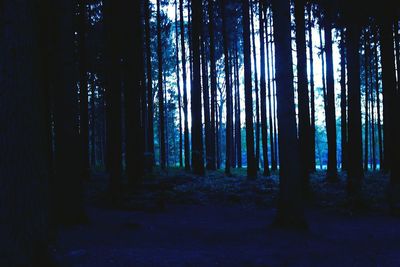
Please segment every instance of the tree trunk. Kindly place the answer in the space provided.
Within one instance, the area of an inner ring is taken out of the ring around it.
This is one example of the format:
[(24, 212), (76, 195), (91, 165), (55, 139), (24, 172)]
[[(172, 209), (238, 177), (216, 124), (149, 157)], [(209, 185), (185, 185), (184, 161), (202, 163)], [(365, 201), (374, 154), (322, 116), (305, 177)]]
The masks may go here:
[(382, 71), (383, 102), (383, 125), (384, 139), (384, 159), (383, 172), (389, 172), (392, 166), (392, 161), (391, 156), (392, 152), (392, 143), (391, 128), (395, 121), (392, 117), (392, 111), (393, 100), (395, 96), (396, 85), (395, 66), (394, 50), (393, 37), (393, 23), (389, 18), (385, 18), (381, 24), (381, 49)]
[(183, 165), (183, 135), (182, 118), (181, 95), (180, 76), (179, 55), (179, 45), (178, 24), (178, 0), (175, 0), (175, 35), (176, 57), (176, 75), (177, 81), (178, 99), (178, 103), (179, 125), (179, 165), (182, 169)]
[(256, 105), (256, 111), (255, 109), (256, 114), (255, 133), (256, 137), (255, 141), (256, 149), (255, 155), (256, 165), (257, 170), (259, 170), (260, 150), (260, 117), (259, 96), (258, 78), (257, 59), (256, 53), (255, 36), (254, 18), (253, 11), (253, 3), (252, 5), (253, 0), (249, 0), (250, 2), (250, 15), (251, 29), (251, 33), (253, 53), (254, 75), (254, 85), (256, 100), (255, 99)]
[(109, 189), (112, 203), (115, 204), (119, 200), (121, 187), (122, 165), (122, 146), (121, 133), (122, 129), (121, 112), (121, 56), (120, 52), (122, 48), (121, 35), (114, 30), (122, 26), (120, 24), (121, 12), (120, 5), (114, 1), (110, 0), (104, 3), (104, 16), (106, 32), (106, 58), (105, 62), (106, 78), (106, 133), (107, 169), (109, 173), (110, 181)]
[(84, 180), (88, 180), (90, 176), (89, 149), (89, 127), (88, 104), (88, 82), (86, 60), (86, 28), (87, 24), (86, 19), (86, 0), (80, 0), (79, 5), (79, 39), (78, 43), (79, 53), (79, 89), (80, 109), (79, 116), (80, 133), (82, 145), (82, 177)]
[(316, 150), (315, 137), (316, 132), (315, 121), (316, 121), (315, 116), (315, 99), (314, 76), (314, 71), (313, 50), (312, 27), (313, 25), (311, 7), (312, 9), (312, 5), (310, 2), (307, 6), (308, 20), (308, 30), (309, 48), (309, 52), (310, 60), (309, 58), (310, 72), (310, 94), (311, 108), (310, 137), (310, 149), (311, 153), (310, 164), (310, 170), (315, 172), (316, 168)]
[(248, 179), (255, 179), (257, 175), (257, 170), (256, 161), (254, 153), (254, 138), (253, 115), (252, 85), (251, 57), (250, 38), (250, 29), (249, 6), (249, 0), (242, 0), (243, 16), (243, 38), (244, 56), (245, 90), (245, 106), (246, 128), (246, 135), (247, 157), (247, 173)]
[[(211, 148), (211, 144), (210, 142), (211, 136), (210, 125), (211, 127), (210, 116), (210, 102), (209, 98), (210, 92), (209, 94), (208, 73), (208, 66), (207, 53), (205, 47), (206, 39), (204, 31), (202, 31), (201, 38), (201, 56), (202, 74), (203, 104), (204, 118), (204, 122), (205, 128), (204, 126), (205, 138), (206, 160), (206, 168), (209, 169), (210, 162), (212, 161), (210, 152)], [(203, 18), (202, 21), (203, 24)]]
[(275, 0), (272, 2), (273, 12), (275, 49), (276, 67), (277, 97), (277, 108), (279, 135), (280, 181), (279, 203), (275, 225), (282, 227), (289, 227), (302, 228), (306, 227), (306, 223), (304, 219), (301, 192), (302, 179), (299, 175), (300, 172), (295, 108), (294, 99), (293, 74), (292, 61), (290, 11), (290, 1)]
[(190, 171), (190, 152), (189, 135), (188, 112), (188, 106), (187, 85), (186, 64), (185, 41), (185, 37), (184, 32), (185, 34), (184, 21), (184, 13), (183, 0), (179, 0), (180, 6), (180, 28), (182, 56), (183, 82), (183, 112), (185, 116), (184, 119), (184, 150), (185, 166), (185, 170)]
[(363, 177), (362, 158), (362, 141), (361, 118), (361, 109), (360, 74), (359, 46), (360, 36), (360, 30), (359, 26), (350, 22), (348, 25), (346, 35), (346, 52), (348, 68), (348, 128), (348, 146), (352, 148), (348, 150), (348, 188), (347, 188), (349, 197), (356, 200), (360, 198), (361, 182)]
[(345, 33), (342, 28), (341, 33), (340, 48), (340, 55), (341, 77), (340, 81), (341, 91), (341, 150), (342, 170), (347, 170), (347, 161), (348, 157), (347, 153), (347, 101), (346, 78), (346, 62), (345, 39)]
[[(143, 35), (142, 30), (143, 26), (142, 15), (143, 0), (127, 1), (124, 11), (124, 25), (129, 25), (131, 22), (134, 30), (132, 32), (129, 27), (126, 28), (124, 53), (125, 59), (125, 75), (124, 84), (125, 90), (124, 94), (125, 100), (125, 114), (126, 146), (126, 173), (128, 180), (131, 184), (137, 183), (144, 173), (144, 159), (145, 139), (144, 125), (142, 125), (142, 108), (141, 104), (144, 99), (141, 99), (144, 89), (144, 79), (143, 68), (137, 68), (137, 66), (144, 66), (144, 61), (142, 52), (143, 50)], [(132, 18), (134, 19), (132, 23)]]
[(211, 119), (210, 132), (210, 152), (209, 154), (210, 158), (207, 164), (207, 170), (216, 170), (216, 110), (217, 106), (216, 103), (217, 85), (216, 70), (215, 47), (214, 25), (215, 27), (214, 12), (214, 5), (213, 0), (208, 0), (209, 29), (210, 47), (209, 46), (210, 52), (210, 76), (211, 98), (211, 115), (210, 121)]
[(161, 0), (157, 0), (157, 46), (158, 68), (158, 87), (159, 121), (159, 128), (160, 150), (160, 165), (162, 170), (165, 170), (166, 166), (166, 155), (165, 132), (165, 117), (164, 104), (163, 71), (163, 54), (162, 50), (161, 29)]
[[(1, 149), (0, 186), (0, 266), (48, 266), (49, 262), (45, 261), (47, 244), (49, 237), (49, 209), (50, 155), (49, 125), (48, 81), (50, 68), (47, 64), (47, 60), (43, 61), (49, 54), (47, 47), (49, 43), (47, 28), (49, 26), (48, 13), (36, 11), (39, 5), (42, 10), (48, 10), (49, 6), (41, 1), (5, 1), (1, 3), (0, 15), (6, 22), (0, 32), (1, 54), (0, 63), (2, 67), (0, 107), (0, 120), (2, 127), (0, 142)], [(77, 169), (77, 179), (81, 178)], [(67, 193), (75, 193), (75, 190)]]
[(364, 57), (364, 67), (365, 99), (365, 120), (364, 125), (365, 123), (364, 134), (365, 134), (364, 139), (364, 171), (366, 172), (368, 171), (369, 159), (369, 112), (368, 108), (369, 100), (369, 78), (368, 80), (369, 72), (369, 44), (367, 40), (368, 36), (368, 32), (364, 32), (364, 48), (365, 52)]
[(231, 175), (231, 156), (232, 138), (231, 134), (232, 130), (232, 116), (231, 112), (232, 106), (232, 91), (230, 79), (229, 56), (229, 50), (227, 20), (226, 1), (222, 0), (222, 6), (221, 4), (222, 12), (222, 32), (223, 40), (224, 62), (225, 75), (226, 101), (226, 150), (225, 173), (227, 175)]
[(378, 35), (378, 31), (376, 28), (374, 39), (375, 44), (374, 47), (374, 64), (375, 86), (376, 95), (377, 109), (377, 123), (378, 137), (379, 159), (380, 171), (382, 171), (382, 167), (384, 159), (383, 154), (383, 144), (382, 135), (381, 114), (381, 106), (379, 84), (379, 65), (378, 46), (379, 40)]
[(327, 112), (326, 116), (327, 120), (327, 128), (328, 150), (328, 160), (327, 179), (331, 181), (337, 180), (337, 155), (336, 132), (335, 91), (334, 84), (333, 54), (332, 53), (332, 28), (330, 18), (329, 9), (325, 19), (325, 28), (324, 32), (325, 38), (326, 65), (326, 79), (327, 91), (326, 96)]
[(272, 23), (267, 23), (270, 21), (268, 15), (268, 9), (266, 4), (265, 7), (265, 17), (266, 41), (267, 39), (266, 48), (267, 67), (268, 81), (268, 100), (269, 114), (270, 138), (271, 160), (271, 170), (275, 171), (277, 168), (277, 164), (275, 146), (275, 140), (274, 133), (275, 127), (274, 116), (274, 112), (272, 108), (272, 99), (273, 97), (271, 91), (271, 87), (273, 83), (272, 74), (273, 70), (270, 66), (271, 60), (269, 60), (273, 58), (272, 51), (272, 32), (269, 31), (269, 25)]
[(299, 143), (300, 163), (302, 171), (303, 185), (303, 189), (305, 192), (309, 191), (309, 172), (311, 164), (311, 160), (310, 141), (311, 137), (310, 132), (310, 113), (308, 89), (307, 64), (307, 51), (305, 33), (306, 35), (305, 26), (305, 11), (304, 13), (305, 4), (305, 0), (296, 0), (295, 5), (296, 38), (297, 58), (298, 91), (298, 109), (299, 131)]
[(54, 110), (55, 154), (55, 173), (56, 177), (55, 186), (55, 192), (57, 206), (56, 217), (59, 223), (79, 223), (85, 220), (85, 215), (83, 205), (82, 155), (81, 143), (81, 138), (79, 134), (78, 122), (79, 106), (76, 84), (74, 53), (75, 48), (74, 27), (74, 15), (75, 6), (73, 2), (64, 1), (58, 1), (54, 3), (54, 10), (55, 18), (52, 24), (53, 30), (53, 66), (57, 66), (53, 71)]
[(261, 109), (261, 120), (262, 140), (263, 156), (264, 162), (263, 166), (264, 176), (269, 176), (270, 174), (269, 170), (268, 149), (267, 125), (266, 104), (266, 89), (265, 66), (265, 53), (264, 30), (264, 14), (263, 2), (260, 0), (259, 5), (260, 41), (260, 87)]
[(194, 1), (192, 4), (192, 45), (191, 49), (193, 54), (193, 79), (191, 91), (191, 95), (192, 127), (192, 162), (193, 170), (194, 174), (199, 175), (204, 175), (203, 143), (202, 138), (202, 123), (201, 100), (201, 79), (200, 56), (200, 39), (201, 33), (202, 11), (202, 3), (199, 1)]
[(150, 0), (145, 0), (145, 18), (146, 48), (146, 58), (147, 80), (147, 105), (148, 103), (147, 112), (147, 154), (148, 152), (147, 161), (147, 166), (150, 172), (153, 167), (155, 159), (154, 154), (154, 129), (153, 118), (154, 114), (153, 101), (153, 89), (152, 82), (153, 84), (152, 71), (152, 64), (151, 59), (152, 55), (151, 48), (151, 43), (150, 16), (151, 18), (150, 11), (151, 13), (150, 6)]

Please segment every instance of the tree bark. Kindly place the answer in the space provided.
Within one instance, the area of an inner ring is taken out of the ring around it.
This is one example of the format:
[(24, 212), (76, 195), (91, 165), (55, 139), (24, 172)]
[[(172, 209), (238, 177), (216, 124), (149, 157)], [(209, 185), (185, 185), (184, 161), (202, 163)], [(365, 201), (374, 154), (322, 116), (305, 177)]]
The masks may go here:
[(270, 174), (269, 170), (268, 149), (267, 123), (266, 106), (266, 89), (265, 66), (265, 53), (264, 30), (264, 11), (263, 2), (260, 0), (259, 5), (260, 41), (260, 87), (261, 109), (261, 123), (262, 137), (263, 159), (263, 166), (264, 176), (269, 176)]
[(193, 54), (193, 78), (191, 92), (191, 100), (192, 122), (192, 162), (193, 170), (194, 174), (199, 175), (204, 175), (203, 143), (202, 138), (202, 123), (201, 100), (201, 86), (200, 51), (200, 38), (201, 32), (202, 10), (202, 3), (199, 1), (193, 1), (192, 6), (192, 45), (191, 49)]
[(189, 135), (188, 112), (188, 105), (187, 86), (186, 63), (185, 41), (185, 37), (184, 32), (185, 34), (184, 21), (184, 13), (183, 0), (179, 0), (180, 6), (180, 24), (181, 46), (182, 51), (181, 55), (182, 57), (183, 81), (183, 102), (184, 124), (184, 150), (185, 166), (185, 170), (188, 171), (190, 170), (190, 152)]
[(342, 28), (341, 33), (340, 42), (340, 55), (341, 77), (340, 81), (341, 91), (341, 152), (342, 170), (347, 170), (347, 162), (348, 158), (347, 151), (347, 105), (346, 70), (346, 62), (345, 39), (345, 33)]
[(310, 113), (308, 89), (307, 64), (307, 51), (305, 33), (305, 11), (304, 13), (305, 4), (305, 0), (296, 0), (295, 5), (296, 38), (297, 58), (298, 91), (298, 109), (299, 131), (299, 149), (301, 164), (303, 183), (303, 191), (309, 191), (309, 172), (311, 164), (311, 160), (310, 141), (311, 137), (310, 132)]
[(290, 1), (273, 0), (272, 5), (273, 9), (274, 33), (275, 47), (276, 69), (277, 97), (277, 108), (279, 135), (280, 179), (280, 184), (279, 201), (277, 215), (275, 222), (276, 226), (285, 227), (306, 228), (306, 223), (304, 219), (301, 192), (302, 179), (300, 175), (299, 155), (294, 97), (291, 39), (290, 12)]

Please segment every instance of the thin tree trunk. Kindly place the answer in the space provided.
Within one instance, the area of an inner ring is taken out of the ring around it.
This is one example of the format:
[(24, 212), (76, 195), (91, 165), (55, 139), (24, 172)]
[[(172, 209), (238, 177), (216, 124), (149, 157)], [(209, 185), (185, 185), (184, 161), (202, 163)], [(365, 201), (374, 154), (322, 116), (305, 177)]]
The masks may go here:
[(207, 170), (216, 170), (216, 110), (217, 106), (216, 101), (217, 88), (216, 71), (215, 47), (214, 27), (215, 23), (214, 18), (214, 5), (213, 0), (208, 0), (209, 29), (210, 47), (209, 46), (210, 52), (210, 76), (211, 98), (211, 114), (210, 137), (210, 152), (209, 156), (210, 156), (209, 162), (207, 162)]
[(184, 35), (185, 31), (184, 24), (184, 15), (183, 13), (184, 9), (183, 4), (183, 0), (179, 0), (180, 6), (180, 25), (181, 43), (181, 47), (182, 51), (181, 56), (182, 56), (183, 90), (183, 112), (185, 116), (184, 119), (184, 148), (185, 166), (185, 170), (190, 171), (190, 154), (189, 135), (188, 112), (188, 105), (187, 86), (186, 63), (185, 41), (185, 37)]
[(374, 39), (375, 44), (374, 47), (374, 64), (375, 86), (376, 95), (377, 109), (377, 123), (378, 137), (379, 159), (380, 171), (382, 171), (383, 161), (384, 163), (383, 148), (382, 132), (381, 115), (380, 87), (379, 78), (379, 63), (378, 46), (379, 40), (378, 35), (378, 31), (376, 28)]
[(256, 165), (257, 170), (259, 170), (260, 150), (260, 117), (259, 96), (258, 74), (257, 63), (257, 57), (256, 53), (255, 36), (254, 18), (253, 9), (253, 0), (249, 0), (250, 2), (250, 11), (251, 33), (252, 43), (253, 55), (254, 77), (254, 85), (255, 93), (256, 101), (255, 99), (256, 105), (256, 111), (255, 109), (256, 114), (255, 133), (256, 137), (255, 141), (256, 149), (255, 155)]
[(345, 33), (343, 29), (341, 31), (340, 50), (340, 54), (341, 76), (340, 82), (341, 90), (341, 148), (342, 170), (347, 170), (347, 141), (347, 101), (346, 78), (346, 62), (345, 39)]
[(368, 49), (369, 44), (367, 40), (368, 36), (368, 32), (364, 32), (364, 47), (365, 51), (364, 62), (365, 66), (364, 64), (365, 94), (365, 120), (364, 125), (365, 123), (364, 135), (365, 133), (364, 140), (364, 171), (366, 172), (368, 171), (369, 159), (369, 150), (368, 152), (369, 144), (369, 113), (368, 109), (369, 97), (369, 78), (368, 80), (369, 72), (369, 47)]
[(234, 46), (235, 56), (234, 54), (235, 61), (234, 66), (235, 64), (235, 77), (236, 89), (235, 93), (236, 99), (236, 106), (237, 112), (235, 120), (235, 126), (236, 130), (235, 134), (237, 158), (238, 168), (242, 168), (242, 149), (241, 142), (242, 138), (241, 131), (241, 107), (240, 98), (241, 100), (240, 93), (239, 71), (238, 46), (237, 45), (237, 40), (235, 40)]
[(165, 132), (165, 115), (164, 109), (163, 76), (163, 54), (162, 50), (161, 29), (161, 0), (157, 0), (157, 46), (158, 68), (158, 87), (159, 121), (159, 128), (160, 150), (160, 165), (162, 170), (165, 170), (166, 166), (166, 155)]
[(155, 160), (154, 153), (154, 129), (153, 118), (154, 114), (153, 101), (153, 92), (152, 83), (153, 83), (152, 76), (152, 66), (151, 59), (152, 55), (151, 50), (151, 46), (150, 15), (151, 12), (150, 7), (150, 3), (149, 5), (150, 0), (145, 0), (145, 22), (146, 44), (146, 58), (147, 80), (147, 128), (148, 126), (147, 133), (147, 145), (148, 151), (147, 166), (151, 172)]
[(176, 56), (176, 73), (177, 81), (178, 99), (178, 103), (179, 125), (179, 165), (182, 169), (183, 165), (183, 145), (182, 114), (181, 96), (180, 77), (179, 55), (179, 44), (178, 23), (178, 0), (175, 0), (175, 34)]
[(245, 89), (245, 105), (246, 127), (246, 135), (247, 157), (247, 173), (248, 179), (255, 179), (257, 175), (257, 168), (256, 161), (254, 153), (254, 136), (253, 113), (252, 86), (251, 61), (250, 35), (250, 31), (249, 24), (250, 26), (249, 9), (249, 0), (242, 0), (243, 14), (243, 39), (244, 55)]
[(266, 90), (265, 67), (265, 53), (264, 30), (264, 14), (263, 10), (264, 10), (262, 0), (259, 3), (259, 8), (260, 42), (260, 87), (261, 109), (261, 123), (262, 137), (263, 159), (263, 166), (264, 176), (269, 176), (270, 174), (269, 170), (268, 149), (267, 125), (266, 104)]
[(310, 170), (315, 172), (316, 168), (316, 141), (316, 129), (315, 124), (316, 120), (315, 115), (315, 95), (314, 80), (314, 76), (313, 45), (312, 28), (313, 24), (312, 17), (312, 10), (311, 12), (312, 5), (310, 2), (307, 6), (308, 14), (308, 29), (309, 49), (309, 53), (310, 59), (309, 57), (310, 73), (310, 97), (311, 107), (310, 138), (310, 147), (311, 153), (310, 166)]
[[(270, 138), (271, 160), (271, 170), (275, 171), (277, 168), (277, 164), (275, 147), (275, 143), (274, 130), (275, 130), (274, 113), (272, 107), (272, 98), (271, 87), (273, 82), (272, 75), (273, 70), (270, 66), (271, 60), (269, 60), (273, 58), (272, 51), (272, 32), (269, 31), (269, 27), (270, 23), (267, 23), (270, 21), (268, 15), (268, 9), (266, 4), (265, 9), (266, 21), (266, 37), (267, 41), (266, 46), (267, 70), (268, 78), (268, 85), (267, 83), (268, 91), (268, 102), (269, 114)], [(271, 49), (269, 48), (271, 43)]]

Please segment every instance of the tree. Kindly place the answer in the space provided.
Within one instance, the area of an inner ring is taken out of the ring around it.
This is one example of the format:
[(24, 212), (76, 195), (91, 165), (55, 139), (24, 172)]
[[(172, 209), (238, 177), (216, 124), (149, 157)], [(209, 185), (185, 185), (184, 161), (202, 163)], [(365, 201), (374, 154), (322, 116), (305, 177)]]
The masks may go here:
[(311, 139), (310, 128), (310, 113), (308, 89), (307, 64), (307, 51), (305, 35), (305, 14), (304, 10), (305, 6), (305, 1), (301, 0), (296, 0), (295, 5), (296, 38), (297, 58), (298, 91), (299, 133), (299, 150), (301, 162), (302, 174), (304, 182), (304, 190), (309, 190), (309, 172), (311, 164), (311, 156), (310, 143)]
[(293, 72), (292, 65), (290, 17), (290, 1), (274, 0), (272, 3), (273, 12), (275, 49), (276, 67), (277, 101), (277, 108), (279, 135), (280, 181), (279, 201), (277, 215), (275, 222), (276, 225), (284, 227), (296, 227), (304, 228), (306, 224), (304, 219), (301, 192), (302, 179), (299, 175), (300, 172), (299, 159), (295, 109), (294, 102)]
[(163, 170), (166, 168), (166, 156), (165, 133), (165, 118), (164, 109), (163, 74), (163, 56), (162, 51), (161, 28), (161, 0), (157, 0), (157, 47), (158, 69), (158, 87), (159, 123), (159, 127), (160, 149), (160, 165)]
[(256, 119), (255, 128), (255, 141), (256, 149), (255, 154), (256, 166), (257, 170), (259, 169), (260, 151), (260, 122), (259, 91), (258, 76), (257, 61), (256, 48), (255, 41), (254, 16), (252, 0), (250, 0), (250, 12), (251, 34), (251, 38), (253, 49), (253, 53), (254, 75), (254, 89), (256, 98), (255, 101), (255, 109), (256, 107), (255, 113)]
[(247, 158), (247, 173), (248, 179), (252, 179), (256, 178), (257, 174), (257, 170), (256, 161), (254, 153), (254, 136), (253, 113), (252, 86), (251, 69), (251, 59), (250, 36), (250, 31), (249, 27), (250, 23), (249, 12), (249, 0), (242, 0), (243, 18), (243, 39), (244, 53), (245, 93), (245, 106), (246, 128), (246, 136)]
[(346, 48), (346, 56), (348, 68), (347, 67), (348, 83), (348, 146), (352, 148), (348, 150), (348, 183), (347, 188), (350, 199), (357, 202), (360, 196), (361, 182), (363, 177), (362, 158), (362, 143), (361, 120), (360, 71), (359, 52), (358, 48), (360, 39), (360, 26), (349, 19), (351, 12), (349, 12), (349, 17), (347, 17)]
[(110, 183), (109, 187), (111, 200), (115, 205), (118, 200), (120, 195), (122, 170), (122, 142), (121, 137), (122, 133), (121, 104), (121, 67), (120, 63), (121, 55), (120, 53), (122, 49), (121, 44), (121, 37), (115, 29), (120, 27), (121, 12), (119, 3), (115, 1), (109, 0), (104, 2), (104, 20), (106, 36), (105, 44), (106, 44), (105, 58), (106, 82), (105, 96), (106, 106), (106, 130), (107, 170), (109, 175)]
[(183, 81), (183, 102), (184, 124), (184, 148), (185, 166), (185, 170), (190, 170), (190, 154), (189, 135), (188, 112), (188, 106), (187, 85), (186, 62), (185, 43), (185, 39), (184, 32), (185, 34), (184, 21), (184, 14), (183, 16), (184, 9), (183, 4), (183, 0), (179, 0), (180, 6), (180, 26), (181, 44), (182, 53), (181, 51), (182, 62), (183, 76), (182, 75)]
[[(143, 34), (142, 30), (143, 26), (142, 16), (143, 4), (143, 0), (126, 1), (123, 15), (125, 28), (124, 33), (126, 37), (124, 50), (125, 74), (124, 80), (125, 89), (124, 93), (125, 99), (125, 108), (126, 152), (126, 172), (129, 183), (135, 183), (144, 175), (144, 164), (145, 136), (144, 127), (141, 114), (146, 112), (142, 109), (141, 103), (145, 100), (142, 97), (145, 90), (144, 85), (144, 73), (143, 68), (137, 68), (135, 67), (144, 65), (144, 61), (142, 52), (143, 48)], [(131, 18), (135, 19), (131, 25)]]
[(79, 91), (80, 109), (79, 116), (80, 133), (82, 145), (82, 175), (85, 180), (89, 179), (90, 174), (89, 153), (89, 128), (88, 105), (88, 82), (86, 62), (86, 28), (87, 24), (86, 19), (86, 0), (80, 0), (79, 3), (79, 45), (78, 43), (79, 51)]
[(210, 98), (211, 103), (210, 140), (210, 159), (207, 163), (207, 169), (212, 170), (216, 170), (216, 112), (217, 104), (216, 106), (217, 87), (216, 68), (215, 49), (214, 44), (215, 46), (215, 38), (214, 27), (215, 23), (214, 14), (214, 0), (208, 0), (209, 29), (209, 33), (210, 45), (209, 49), (210, 51), (210, 78), (211, 100)]
[(309, 45), (309, 51), (310, 59), (309, 57), (310, 73), (310, 103), (311, 101), (310, 110), (311, 114), (310, 131), (310, 149), (311, 153), (310, 164), (310, 170), (315, 172), (316, 166), (316, 161), (315, 152), (316, 148), (315, 143), (316, 132), (315, 121), (316, 121), (315, 114), (315, 98), (314, 77), (314, 73), (313, 50), (313, 46), (312, 27), (314, 23), (312, 19), (312, 3), (307, 4), (308, 22), (307, 26)]
[(337, 156), (336, 133), (335, 97), (334, 82), (333, 56), (332, 51), (332, 32), (331, 11), (330, 7), (327, 7), (326, 17), (324, 18), (324, 22), (325, 30), (324, 28), (325, 41), (326, 63), (326, 89), (327, 87), (326, 96), (326, 117), (328, 145), (328, 162), (327, 179), (333, 181), (337, 180)]
[(78, 121), (79, 107), (75, 76), (75, 69), (74, 52), (75, 48), (74, 29), (74, 15), (75, 7), (74, 3), (65, 1), (57, 1), (52, 6), (52, 12), (54, 12), (54, 21), (52, 21), (52, 41), (51, 66), (58, 66), (53, 68), (52, 73), (51, 82), (53, 94), (54, 106), (53, 112), (54, 118), (54, 139), (55, 155), (54, 153), (55, 175), (54, 192), (56, 209), (55, 214), (56, 222), (64, 224), (73, 224), (82, 222), (86, 220), (83, 204), (83, 182), (82, 171), (81, 138), (79, 134)]
[(339, 48), (340, 50), (340, 64), (341, 74), (340, 78), (341, 96), (341, 100), (340, 104), (341, 110), (341, 150), (342, 170), (347, 170), (347, 158), (348, 160), (347, 151), (347, 99), (346, 76), (346, 63), (345, 40), (345, 33), (343, 28), (340, 33), (341, 34), (340, 39), (340, 44)]
[(144, 15), (145, 13), (145, 23), (146, 45), (146, 52), (147, 86), (147, 106), (148, 104), (147, 111), (147, 152), (149, 155), (148, 162), (147, 162), (150, 172), (152, 168), (154, 163), (154, 133), (153, 118), (154, 114), (153, 101), (153, 91), (152, 68), (151, 55), (152, 57), (151, 48), (151, 44), (150, 17), (151, 15), (150, 0), (145, 0)]
[(226, 175), (231, 175), (232, 154), (231, 155), (232, 143), (232, 135), (231, 137), (233, 119), (232, 108), (232, 91), (230, 78), (231, 78), (230, 72), (229, 55), (229, 42), (228, 38), (227, 15), (227, 9), (226, 0), (221, 0), (222, 16), (222, 23), (223, 27), (222, 31), (223, 39), (224, 61), (225, 76), (226, 100), (226, 149), (225, 172)]
[(175, 0), (175, 35), (176, 57), (176, 71), (177, 83), (178, 99), (179, 121), (179, 161), (180, 167), (183, 167), (183, 142), (182, 119), (181, 94), (180, 79), (180, 75), (179, 54), (179, 45), (178, 24), (178, 0)]
[(266, 90), (265, 67), (265, 53), (264, 30), (264, 10), (263, 3), (261, 0), (259, 3), (259, 12), (260, 34), (260, 87), (261, 109), (261, 122), (262, 140), (262, 144), (264, 164), (263, 168), (265, 177), (270, 175), (269, 169), (268, 150), (267, 122), (266, 109)]
[(193, 77), (191, 94), (192, 128), (192, 160), (193, 172), (198, 175), (204, 175), (203, 143), (202, 138), (202, 123), (201, 100), (201, 83), (200, 52), (201, 20), (202, 22), (202, 5), (201, 1), (194, 1), (192, 4), (192, 47), (191, 47), (193, 55)]
[(7, 31), (0, 31), (1, 49), (0, 65), (8, 67), (3, 68), (2, 77), (0, 81), (2, 93), (0, 104), (2, 111), (0, 115), (1, 126), (6, 130), (1, 133), (0, 182), (0, 219), (1, 223), (0, 228), (1, 235), (0, 242), (0, 266), (48, 266), (49, 262), (45, 262), (50, 223), (49, 219), (50, 177), (50, 151), (48, 102), (49, 68), (45, 59), (48, 54), (49, 38), (47, 28), (49, 24), (48, 14), (44, 12), (34, 12), (38, 6), (43, 9), (46, 1), (6, 1), (1, 4), (0, 16), (7, 21)]

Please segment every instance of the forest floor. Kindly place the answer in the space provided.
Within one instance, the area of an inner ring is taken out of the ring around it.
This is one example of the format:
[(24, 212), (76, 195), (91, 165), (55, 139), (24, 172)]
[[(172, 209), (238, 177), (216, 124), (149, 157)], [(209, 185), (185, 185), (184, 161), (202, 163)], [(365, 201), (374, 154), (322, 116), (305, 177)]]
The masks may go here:
[(326, 182), (324, 173), (317, 173), (311, 177), (312, 196), (306, 203), (306, 216), (309, 226), (309, 231), (294, 231), (278, 229), (271, 227), (275, 214), (278, 190), (278, 176), (274, 175), (268, 178), (260, 177), (254, 181), (246, 181), (243, 170), (236, 171), (232, 177), (225, 177), (222, 172), (212, 172), (206, 177), (195, 177), (179, 170), (171, 170), (167, 173), (157, 173), (146, 178), (142, 185), (134, 187), (124, 186), (123, 200), (118, 208), (111, 208), (107, 203), (105, 195), (107, 180), (103, 174), (96, 175), (88, 185), (87, 210), (90, 223), (61, 229), (58, 240), (53, 249), (54, 256), (61, 266), (207, 266), (381, 266), (400, 266), (400, 218), (390, 216), (385, 194), (389, 178), (373, 172), (365, 177), (363, 188), (364, 204), (362, 209), (355, 212), (348, 207), (346, 200), (346, 185), (344, 175), (335, 183)]

